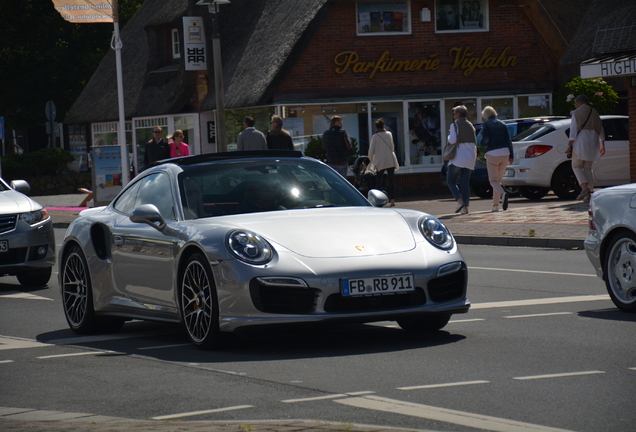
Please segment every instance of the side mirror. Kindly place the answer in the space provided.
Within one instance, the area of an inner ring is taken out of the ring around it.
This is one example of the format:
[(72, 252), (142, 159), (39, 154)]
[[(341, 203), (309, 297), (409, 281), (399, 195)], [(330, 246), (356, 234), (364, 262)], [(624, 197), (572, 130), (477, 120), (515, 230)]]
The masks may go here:
[(10, 185), (13, 189), (21, 193), (26, 194), (31, 191), (30, 190), (30, 186), (27, 181), (23, 180), (13, 180)]
[(155, 205), (151, 204), (143, 204), (133, 210), (129, 217), (132, 222), (139, 223), (145, 223), (160, 231), (166, 227), (166, 224), (159, 211)]
[(368, 195), (367, 200), (375, 207), (381, 207), (387, 204), (389, 200), (387, 195), (383, 192), (379, 190), (375, 189), (368, 190)]

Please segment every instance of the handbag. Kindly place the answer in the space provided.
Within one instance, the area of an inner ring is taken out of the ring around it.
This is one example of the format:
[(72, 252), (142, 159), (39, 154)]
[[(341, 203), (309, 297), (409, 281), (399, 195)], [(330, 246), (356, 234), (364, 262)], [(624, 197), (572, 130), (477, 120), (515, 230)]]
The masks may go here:
[[(445, 161), (449, 161), (455, 158), (457, 151), (458, 146), (458, 142), (456, 143), (447, 143), (443, 151), (443, 160)], [(456, 133), (458, 132), (457, 125), (458, 124), (454, 123), (456, 129)]]

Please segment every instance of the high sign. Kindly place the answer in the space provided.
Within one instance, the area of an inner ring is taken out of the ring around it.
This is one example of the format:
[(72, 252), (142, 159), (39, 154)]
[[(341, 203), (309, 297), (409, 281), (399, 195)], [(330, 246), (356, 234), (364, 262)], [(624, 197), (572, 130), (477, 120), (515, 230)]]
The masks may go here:
[(207, 70), (207, 61), (206, 44), (202, 18), (200, 17), (183, 17), (184, 45), (185, 70)]
[(117, 5), (117, 0), (104, 1), (94, 0), (52, 0), (55, 8), (63, 17), (67, 21), (75, 23), (109, 23), (118, 22)]

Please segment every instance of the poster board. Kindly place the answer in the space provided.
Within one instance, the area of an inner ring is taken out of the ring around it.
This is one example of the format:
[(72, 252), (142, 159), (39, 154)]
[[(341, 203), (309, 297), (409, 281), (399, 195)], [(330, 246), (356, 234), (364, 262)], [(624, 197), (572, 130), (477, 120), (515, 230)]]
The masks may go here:
[(92, 172), (93, 176), (92, 183), (93, 181), (94, 200), (95, 206), (108, 205), (122, 189), (122, 173), (121, 150), (120, 146), (99, 146), (92, 149), (91, 154), (93, 166)]

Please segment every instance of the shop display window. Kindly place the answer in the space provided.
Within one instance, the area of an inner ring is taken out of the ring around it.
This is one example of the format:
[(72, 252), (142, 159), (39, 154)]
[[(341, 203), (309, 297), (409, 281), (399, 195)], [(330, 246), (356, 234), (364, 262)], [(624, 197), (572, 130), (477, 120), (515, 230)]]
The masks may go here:
[(442, 163), (441, 154), (442, 145), (441, 134), (441, 121), (440, 104), (437, 100), (430, 102), (412, 102), (408, 103), (408, 111), (409, 127), (407, 143), (411, 165), (434, 165)]
[(536, 95), (522, 95), (517, 97), (517, 100), (519, 112), (519, 117), (535, 117), (551, 115), (551, 94), (542, 94)]
[(445, 32), (471, 32), (488, 31), (488, 14), (489, 0), (435, 0), (435, 18), (436, 32), (440, 33)]
[(388, 35), (393, 34), (398, 35), (411, 34), (410, 1), (387, 1), (383, 2), (357, 1), (357, 34), (366, 36), (371, 35)]

